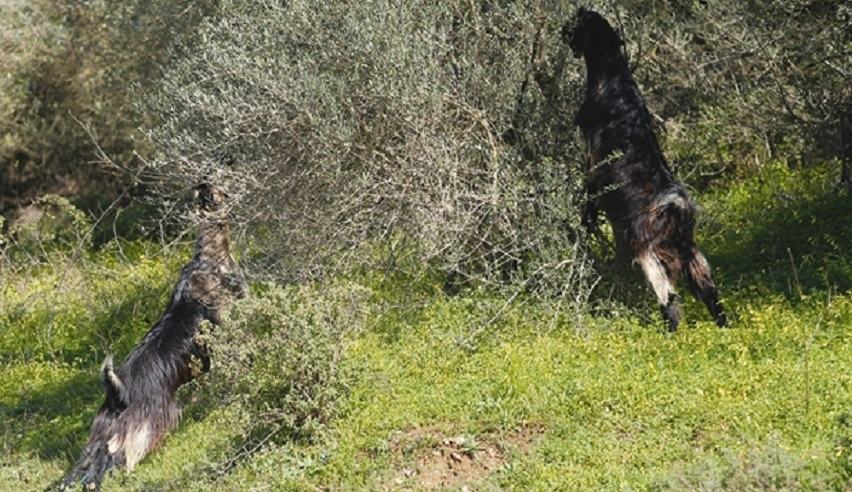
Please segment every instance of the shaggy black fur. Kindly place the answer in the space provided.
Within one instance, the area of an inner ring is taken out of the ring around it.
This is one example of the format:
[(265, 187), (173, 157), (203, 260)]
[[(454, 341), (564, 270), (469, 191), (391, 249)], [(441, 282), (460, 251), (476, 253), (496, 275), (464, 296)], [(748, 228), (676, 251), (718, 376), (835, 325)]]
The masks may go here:
[(60, 488), (64, 490), (79, 484), (89, 490), (98, 490), (104, 474), (114, 467), (123, 466), (130, 470), (178, 424), (181, 412), (174, 396), (178, 387), (194, 378), (199, 370), (206, 371), (209, 367), (209, 355), (195, 339), (200, 323), (205, 320), (218, 324), (220, 308), (232, 297), (245, 295), (245, 283), (239, 268), (230, 254), (229, 229), (223, 206), (224, 193), (206, 183), (196, 189), (201, 220), (194, 258), (183, 268), (165, 313), (118, 369), (114, 369), (111, 355), (103, 363), (101, 379), (107, 396), (92, 424), (90, 438), (75, 466), (62, 482)]
[(694, 243), (693, 235), (695, 208), (682, 185), (676, 180), (663, 156), (652, 128), (652, 120), (622, 51), (623, 40), (601, 15), (586, 9), (580, 9), (575, 20), (565, 25), (561, 33), (576, 57), (583, 56), (587, 66), (587, 83), (585, 99), (575, 119), (582, 130), (589, 149), (588, 201), (583, 222), (593, 230), (597, 224), (597, 210), (602, 209), (611, 223), (619, 246), (627, 251), (642, 268), (657, 296), (669, 330), (676, 330), (680, 317), (674, 286), (679, 276), (683, 274), (691, 291), (705, 303), (719, 326), (726, 325), (726, 318), (718, 299), (718, 291), (711, 278), (709, 265)]

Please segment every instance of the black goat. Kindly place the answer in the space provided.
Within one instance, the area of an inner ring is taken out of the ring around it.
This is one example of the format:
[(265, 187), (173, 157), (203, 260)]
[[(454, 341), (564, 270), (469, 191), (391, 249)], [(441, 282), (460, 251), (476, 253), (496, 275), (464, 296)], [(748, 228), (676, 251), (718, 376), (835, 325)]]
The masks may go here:
[(209, 357), (204, 347), (195, 340), (200, 323), (205, 320), (218, 324), (220, 310), (231, 297), (245, 295), (245, 281), (230, 252), (229, 228), (224, 207), (224, 193), (211, 185), (203, 184), (196, 188), (199, 213), (201, 218), (194, 257), (183, 269), (165, 312), (118, 369), (113, 368), (112, 356), (106, 358), (100, 375), (107, 397), (92, 423), (90, 437), (76, 465), (62, 481), (60, 488), (66, 490), (79, 483), (89, 490), (98, 490), (104, 474), (113, 467), (124, 466), (129, 472), (150, 451), (159, 445), (167, 433), (179, 423), (181, 411), (175, 399), (176, 389), (198, 375), (194, 360), (199, 361), (202, 371), (209, 369)]
[(683, 275), (691, 291), (706, 305), (719, 326), (726, 326), (726, 317), (718, 299), (718, 291), (711, 277), (709, 264), (696, 247), (693, 236), (695, 209), (684, 188), (674, 177), (661, 151), (652, 128), (652, 120), (622, 51), (623, 41), (606, 20), (596, 12), (581, 8), (574, 20), (563, 27), (563, 40), (568, 43), (576, 57), (583, 56), (587, 66), (587, 82), (585, 98), (576, 116), (576, 122), (582, 130), (589, 149), (587, 182), (589, 198), (583, 220), (590, 229), (596, 227), (598, 207), (604, 211), (612, 225), (617, 244), (628, 252), (640, 266), (658, 298), (669, 331), (677, 329), (680, 317), (675, 286), (679, 276)]

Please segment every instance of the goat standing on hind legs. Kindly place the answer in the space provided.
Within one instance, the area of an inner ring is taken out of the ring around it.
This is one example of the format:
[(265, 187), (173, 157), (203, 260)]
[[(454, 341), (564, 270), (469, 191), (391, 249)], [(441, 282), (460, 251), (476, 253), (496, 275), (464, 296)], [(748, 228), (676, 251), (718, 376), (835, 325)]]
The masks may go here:
[(229, 229), (222, 191), (208, 184), (202, 184), (196, 188), (200, 222), (194, 257), (183, 269), (165, 312), (119, 368), (114, 368), (111, 355), (103, 364), (101, 378), (107, 396), (92, 424), (90, 437), (77, 463), (61, 484), (61, 489), (66, 490), (80, 484), (88, 490), (98, 490), (105, 473), (114, 467), (125, 466), (129, 472), (150, 451), (159, 445), (167, 433), (178, 424), (181, 412), (175, 398), (177, 388), (195, 378), (191, 360), (200, 360), (203, 372), (209, 368), (209, 357), (205, 349), (194, 339), (203, 320), (218, 324), (220, 311), (233, 296), (242, 297), (245, 293), (245, 281), (230, 251)]
[(624, 42), (605, 19), (595, 12), (581, 8), (575, 20), (564, 26), (562, 34), (576, 57), (583, 56), (587, 67), (586, 95), (576, 118), (589, 147), (588, 202), (583, 222), (590, 228), (596, 225), (598, 207), (604, 211), (612, 225), (617, 244), (624, 245), (643, 272), (657, 296), (669, 331), (675, 331), (680, 320), (675, 284), (682, 274), (692, 293), (705, 304), (720, 327), (727, 325), (726, 317), (720, 303), (717, 289), (711, 277), (709, 264), (696, 246), (693, 237), (695, 208), (682, 185), (676, 180), (663, 156), (653, 131), (651, 118), (621, 48)]

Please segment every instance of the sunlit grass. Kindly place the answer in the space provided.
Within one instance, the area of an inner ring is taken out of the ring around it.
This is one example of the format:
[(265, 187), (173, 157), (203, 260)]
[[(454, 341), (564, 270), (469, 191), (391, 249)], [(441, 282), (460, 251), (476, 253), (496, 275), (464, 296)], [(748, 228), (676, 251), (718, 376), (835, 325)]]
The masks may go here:
[[(192, 387), (182, 394), (188, 406), (183, 424), (129, 476), (118, 472), (105, 482), (105, 490), (342, 490), (414, 487), (441, 440), (463, 435), (484, 453), (485, 443), (506, 443), (497, 465), (467, 481), (464, 476), (445, 486), (529, 490), (634, 490), (694, 488), (699, 484), (786, 482), (803, 489), (844, 488), (850, 479), (848, 415), (852, 412), (852, 295), (850, 291), (852, 238), (849, 195), (832, 188), (826, 170), (795, 171), (773, 166), (753, 179), (697, 198), (705, 209), (700, 240), (712, 263), (734, 322), (730, 330), (716, 329), (700, 304), (687, 301), (685, 325), (672, 336), (631, 316), (588, 317), (579, 330), (574, 320), (555, 315), (551, 306), (519, 299), (504, 308), (505, 298), (483, 289), (446, 297), (438, 286), (405, 284), (405, 279), (368, 284), (375, 303), (392, 307), (375, 310), (364, 331), (355, 336), (343, 362), (356, 375), (341, 416), (312, 442), (275, 442), (235, 461), (245, 423), (231, 408), (192, 402)], [(6, 277), (0, 308), (0, 490), (38, 490), (59, 478), (77, 456), (101, 397), (96, 370), (107, 352), (122, 357), (157, 318), (186, 250), (155, 258), (139, 246), (120, 252), (108, 249), (58, 268), (43, 268)], [(523, 443), (511, 436), (526, 431)], [(394, 443), (412, 441), (403, 451)]]

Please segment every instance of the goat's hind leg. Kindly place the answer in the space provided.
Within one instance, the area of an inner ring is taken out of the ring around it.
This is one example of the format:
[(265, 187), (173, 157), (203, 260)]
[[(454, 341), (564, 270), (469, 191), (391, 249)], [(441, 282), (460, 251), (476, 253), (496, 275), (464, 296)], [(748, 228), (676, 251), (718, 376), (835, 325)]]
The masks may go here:
[(719, 327), (723, 327), (727, 325), (727, 318), (719, 300), (719, 295), (718, 290), (713, 281), (711, 275), (710, 266), (706, 259), (698, 249), (693, 247), (689, 252), (686, 258), (683, 259), (684, 271), (683, 273), (690, 291), (701, 301), (705, 304)]
[(678, 298), (674, 287), (675, 281), (665, 267), (660, 258), (653, 250), (648, 249), (641, 252), (637, 255), (636, 260), (640, 265), (646, 278), (652, 287), (661, 307), (661, 311), (668, 331), (672, 332), (676, 331), (681, 317), (678, 305)]

